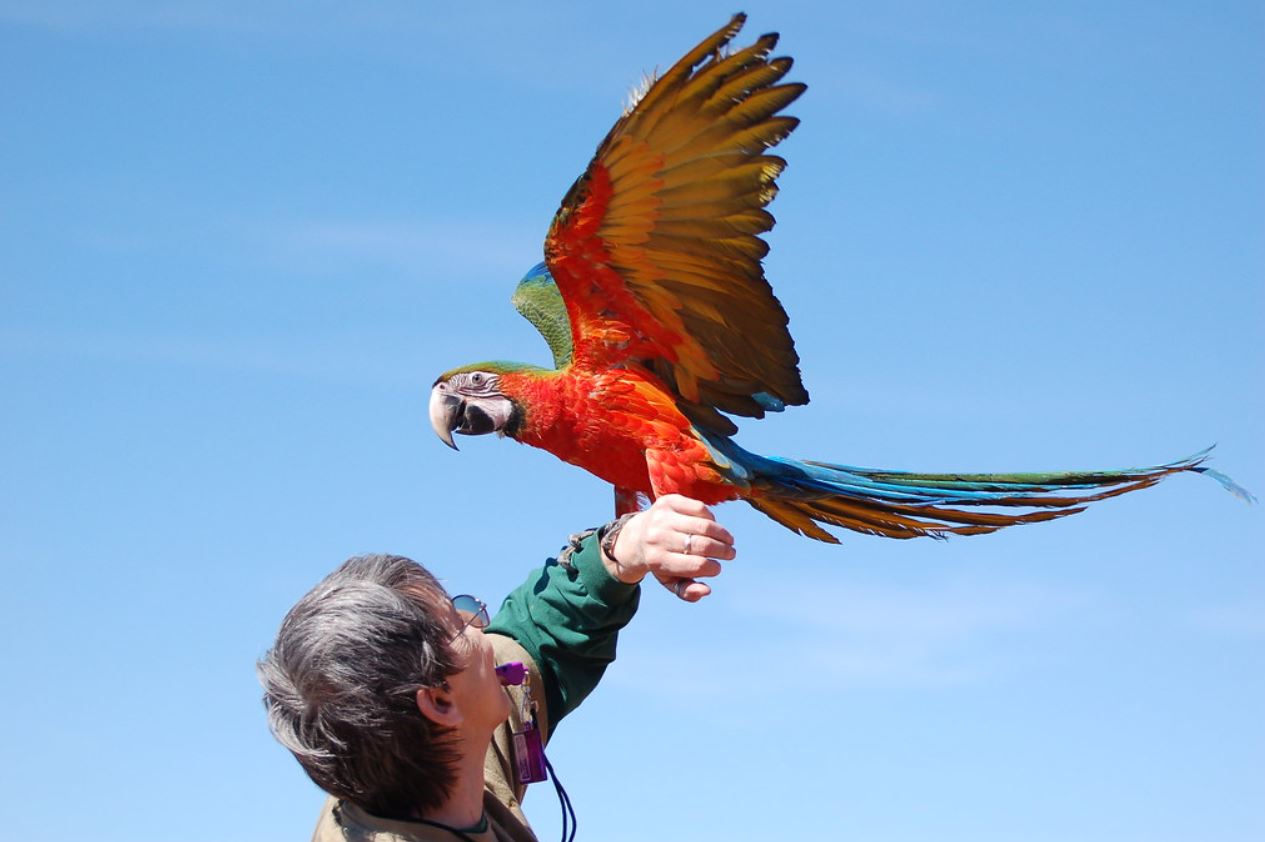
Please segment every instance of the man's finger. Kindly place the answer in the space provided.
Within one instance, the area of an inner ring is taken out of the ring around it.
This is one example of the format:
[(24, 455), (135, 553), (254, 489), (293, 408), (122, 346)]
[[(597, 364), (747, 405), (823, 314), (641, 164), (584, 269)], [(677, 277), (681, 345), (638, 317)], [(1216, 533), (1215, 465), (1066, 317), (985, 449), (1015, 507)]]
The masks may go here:
[(693, 581), (690, 581), (682, 590), (680, 596), (684, 601), (692, 603), (697, 602), (712, 592), (711, 587), (705, 583)]
[(664, 553), (663, 561), (659, 568), (661, 572), (674, 576), (687, 577), (711, 577), (719, 575), (722, 569), (720, 562), (707, 556), (681, 553)]
[(677, 513), (708, 520), (714, 520), (714, 516), (708, 507), (700, 501), (677, 494), (672, 494), (659, 498), (667, 506)]
[(697, 517), (685, 516), (673, 522), (673, 528), (683, 533), (698, 536), (703, 536), (725, 544), (732, 545), (734, 541), (732, 534), (724, 527), (714, 520), (707, 520)]
[(690, 517), (683, 525), (683, 531), (690, 532), (694, 535), (704, 535), (715, 541), (719, 541), (723, 544), (734, 545), (734, 537), (726, 528), (715, 521), (706, 521), (699, 517)]
[(690, 578), (676, 578), (678, 579), (660, 580), (661, 584), (679, 598), (687, 602), (695, 603), (712, 592), (710, 586)]
[(735, 548), (729, 543), (698, 535), (691, 535), (689, 538), (688, 547), (683, 547), (678, 551), (681, 555), (716, 559), (724, 561), (732, 560), (736, 554)]

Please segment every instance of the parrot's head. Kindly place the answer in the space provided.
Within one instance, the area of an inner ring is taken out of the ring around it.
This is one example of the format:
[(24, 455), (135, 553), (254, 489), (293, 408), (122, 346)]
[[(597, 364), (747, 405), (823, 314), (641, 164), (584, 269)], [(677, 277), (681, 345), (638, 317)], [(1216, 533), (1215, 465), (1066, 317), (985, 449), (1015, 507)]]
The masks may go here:
[(501, 377), (512, 368), (503, 363), (488, 362), (469, 365), (446, 372), (434, 382), (429, 401), (429, 415), (432, 426), (439, 438), (451, 448), (457, 449), (452, 434), (481, 435), (495, 432), (501, 435), (513, 435), (521, 421), (522, 413), (516, 402), (501, 392)]

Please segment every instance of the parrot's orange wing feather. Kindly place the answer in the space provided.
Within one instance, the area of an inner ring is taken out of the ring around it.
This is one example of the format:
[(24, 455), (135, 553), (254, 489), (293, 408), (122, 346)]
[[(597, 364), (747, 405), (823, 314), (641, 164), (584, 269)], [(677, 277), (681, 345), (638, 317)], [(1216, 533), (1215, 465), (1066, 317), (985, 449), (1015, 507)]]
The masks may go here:
[(701, 43), (652, 84), (641, 99), (613, 126), (587, 170), (566, 195), (546, 238), (546, 261), (566, 304), (572, 328), (575, 365), (595, 370), (638, 362), (654, 370), (682, 399), (682, 406), (697, 423), (728, 434), (737, 428), (717, 411), (760, 418), (766, 408), (807, 403), (786, 314), (763, 275), (761, 261), (769, 248), (759, 235), (771, 229), (775, 220), (764, 208), (776, 193), (775, 181), (786, 161), (764, 153), (794, 130), (798, 120), (777, 114), (805, 90), (802, 84), (776, 84), (791, 67), (791, 58), (768, 58), (778, 36), (766, 34), (745, 50), (726, 51), (745, 20), (742, 14)]

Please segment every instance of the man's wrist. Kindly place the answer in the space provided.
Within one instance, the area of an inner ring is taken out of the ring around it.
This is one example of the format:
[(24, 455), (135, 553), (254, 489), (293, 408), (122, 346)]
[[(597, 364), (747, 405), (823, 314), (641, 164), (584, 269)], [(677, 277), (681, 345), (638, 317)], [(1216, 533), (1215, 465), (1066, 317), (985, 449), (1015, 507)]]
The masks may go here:
[(639, 582), (629, 582), (616, 577), (612, 562), (605, 560), (597, 535), (591, 532), (581, 543), (581, 548), (571, 556), (570, 568), (573, 572), (569, 574), (582, 584), (589, 596), (608, 605), (616, 605), (626, 600), (629, 594), (639, 590)]
[(634, 512), (623, 515), (598, 529), (598, 540), (602, 562), (612, 577), (626, 584), (637, 584), (644, 578), (646, 571), (623, 563), (617, 556), (616, 548), (624, 527), (639, 513)]

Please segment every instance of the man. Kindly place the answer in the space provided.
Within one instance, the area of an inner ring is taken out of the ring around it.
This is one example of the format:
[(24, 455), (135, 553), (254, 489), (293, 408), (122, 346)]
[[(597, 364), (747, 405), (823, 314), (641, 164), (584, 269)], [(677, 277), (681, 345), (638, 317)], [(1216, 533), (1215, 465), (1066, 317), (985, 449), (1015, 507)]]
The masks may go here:
[[(525, 788), (516, 771), (513, 734), (531, 728), (531, 703), (535, 702), (535, 723), (544, 737), (590, 693), (615, 655), (616, 635), (637, 610), (640, 580), (651, 573), (686, 602), (696, 602), (711, 591), (700, 579), (718, 575), (723, 561), (734, 558), (733, 539), (702, 503), (670, 494), (646, 510), (574, 539), (571, 546), (508, 596), (490, 624), (485, 607), (468, 597), (450, 598), (429, 571), (399, 556), (366, 556), (350, 559), (298, 602), (283, 621), (276, 643), (258, 665), (271, 729), (317, 784), (330, 794), (315, 831), (314, 842), (419, 842), (423, 840), (535, 840), (520, 805)], [(528, 667), (525, 687), (503, 688), (494, 667), (515, 660)]]

